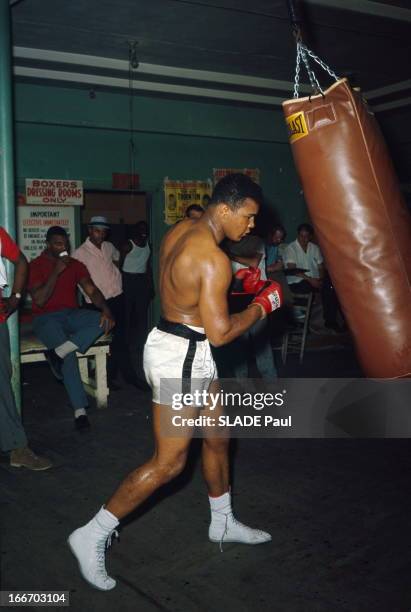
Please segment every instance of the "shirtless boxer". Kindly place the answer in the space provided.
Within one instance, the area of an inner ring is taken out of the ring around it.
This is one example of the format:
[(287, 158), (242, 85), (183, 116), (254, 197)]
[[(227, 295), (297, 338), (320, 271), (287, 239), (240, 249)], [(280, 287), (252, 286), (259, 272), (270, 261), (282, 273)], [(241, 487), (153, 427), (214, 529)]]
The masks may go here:
[[(143, 502), (157, 489), (178, 475), (184, 469), (191, 437), (170, 437), (160, 434), (160, 419), (172, 411), (170, 405), (160, 403), (160, 379), (179, 379), (183, 387), (196, 379), (215, 380), (217, 374), (209, 343), (218, 346), (231, 342), (280, 305), (280, 289), (278, 283), (272, 283), (262, 289), (247, 309), (240, 313), (229, 315), (226, 295), (232, 279), (231, 262), (218, 246), (225, 237), (238, 241), (254, 227), (254, 220), (262, 200), (262, 192), (259, 186), (243, 174), (232, 174), (223, 178), (216, 186), (209, 205), (201, 219), (193, 220), (187, 219), (176, 225), (167, 233), (160, 250), (160, 289), (162, 316), (158, 325), (149, 333), (144, 352), (144, 366), (147, 379), (153, 390), (153, 422), (155, 442), (155, 453), (149, 461), (129, 474), (114, 494), (89, 523), (74, 531), (68, 538), (68, 543), (79, 564), (81, 574), (91, 585), (101, 590), (109, 590), (115, 587), (116, 581), (107, 575), (105, 567), (105, 549), (121, 520)], [(257, 544), (271, 541), (270, 534), (243, 525), (234, 518), (231, 506), (229, 482), (228, 438), (206, 436), (202, 445), (202, 468), (208, 491), (211, 511), (209, 539), (214, 542), (239, 542), (249, 544)], [(252, 277), (249, 284), (252, 293), (254, 281)]]

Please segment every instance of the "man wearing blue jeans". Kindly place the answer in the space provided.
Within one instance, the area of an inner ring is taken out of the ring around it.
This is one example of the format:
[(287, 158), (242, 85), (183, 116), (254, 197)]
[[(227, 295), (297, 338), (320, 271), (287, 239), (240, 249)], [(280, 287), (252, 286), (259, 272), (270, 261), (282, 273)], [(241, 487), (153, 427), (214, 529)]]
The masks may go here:
[[(88, 403), (79, 371), (76, 352), (84, 353), (102, 333), (108, 333), (114, 325), (114, 320), (102, 294), (92, 281), (86, 267), (82, 263), (68, 256), (68, 235), (62, 227), (54, 226), (49, 229), (46, 236), (46, 250), (30, 263), (29, 289), (32, 295), (33, 325), (34, 332), (47, 347), (46, 356), (54, 375), (63, 382), (74, 410), (75, 424), (76, 429), (81, 430), (91, 427), (85, 411)], [(78, 285), (101, 312), (83, 310), (78, 307), (77, 294)]]

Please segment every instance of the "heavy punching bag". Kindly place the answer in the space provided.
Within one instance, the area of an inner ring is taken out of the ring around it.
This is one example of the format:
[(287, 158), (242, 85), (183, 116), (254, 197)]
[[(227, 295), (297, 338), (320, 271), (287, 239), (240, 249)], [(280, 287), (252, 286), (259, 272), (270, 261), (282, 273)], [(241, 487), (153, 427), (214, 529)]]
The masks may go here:
[(290, 100), (283, 103), (294, 158), (316, 233), (333, 283), (349, 326), (354, 336), (359, 359), (366, 376), (376, 378), (411, 377), (411, 216), (407, 209), (383, 138), (374, 116), (358, 91), (352, 89), (346, 79), (341, 79), (320, 95)]

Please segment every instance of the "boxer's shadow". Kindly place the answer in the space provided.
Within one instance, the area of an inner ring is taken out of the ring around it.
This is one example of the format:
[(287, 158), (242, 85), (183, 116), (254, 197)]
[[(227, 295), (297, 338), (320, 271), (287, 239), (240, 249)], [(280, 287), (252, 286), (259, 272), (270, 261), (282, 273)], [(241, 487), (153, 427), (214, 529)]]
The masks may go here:
[[(174, 494), (183, 489), (192, 481), (195, 469), (201, 469), (201, 455), (202, 439), (194, 438), (191, 443), (189, 451), (186, 465), (181, 474), (165, 485), (161, 487), (156, 491), (135, 510), (122, 520), (122, 525), (127, 525), (150, 511), (153, 507), (157, 506), (167, 497)], [(237, 439), (231, 439), (229, 449), (230, 480), (230, 484), (233, 488), (234, 482), (234, 464), (238, 446)], [(200, 495), (206, 500), (207, 494), (206, 485), (204, 481), (204, 488)]]

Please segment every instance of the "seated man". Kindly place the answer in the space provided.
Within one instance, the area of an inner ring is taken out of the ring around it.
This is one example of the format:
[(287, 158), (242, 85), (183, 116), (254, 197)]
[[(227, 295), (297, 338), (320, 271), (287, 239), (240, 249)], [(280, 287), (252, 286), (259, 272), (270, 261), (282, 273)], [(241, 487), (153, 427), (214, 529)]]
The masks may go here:
[(324, 322), (324, 326), (338, 332), (342, 331), (336, 319), (339, 306), (336, 294), (330, 282), (324, 283), (325, 269), (321, 252), (318, 246), (312, 242), (313, 234), (313, 229), (311, 225), (304, 223), (297, 228), (297, 239), (293, 242), (289, 244), (284, 254), (284, 259), (287, 269), (291, 270), (295, 268), (299, 270), (294, 274), (287, 277), (290, 289), (294, 295), (309, 293), (313, 291), (321, 290), (321, 294)]
[[(85, 411), (88, 403), (81, 379), (76, 355), (76, 351), (84, 353), (102, 333), (108, 333), (114, 325), (114, 320), (102, 294), (93, 283), (86, 267), (82, 263), (68, 256), (68, 236), (63, 228), (56, 226), (49, 228), (46, 238), (47, 249), (30, 263), (29, 289), (32, 295), (33, 325), (34, 332), (47, 347), (46, 356), (55, 376), (63, 382), (74, 410), (75, 424), (76, 429), (81, 430), (91, 427)], [(77, 298), (77, 284), (102, 312), (95, 312), (79, 308)]]
[[(286, 277), (284, 273), (284, 254), (287, 246), (284, 242), (286, 236), (286, 232), (283, 226), (279, 224), (274, 226), (270, 232), (265, 248), (266, 260), (265, 259), (267, 278), (280, 283), (283, 291), (284, 305), (288, 306), (291, 305), (293, 300)], [(280, 310), (277, 315), (283, 313)]]
[(283, 255), (287, 245), (284, 242), (286, 235), (286, 231), (282, 225), (279, 224), (274, 226), (270, 232), (265, 248), (266, 258), (266, 267), (267, 275), (284, 270)]
[(320, 289), (324, 272), (323, 258), (319, 247), (312, 242), (313, 232), (312, 226), (306, 223), (302, 223), (297, 229), (297, 239), (293, 242), (289, 244), (284, 253), (284, 260), (287, 270), (298, 269), (294, 275), (288, 275), (287, 279), (289, 284), (290, 290), (295, 294), (299, 294), (310, 293), (311, 291)]

